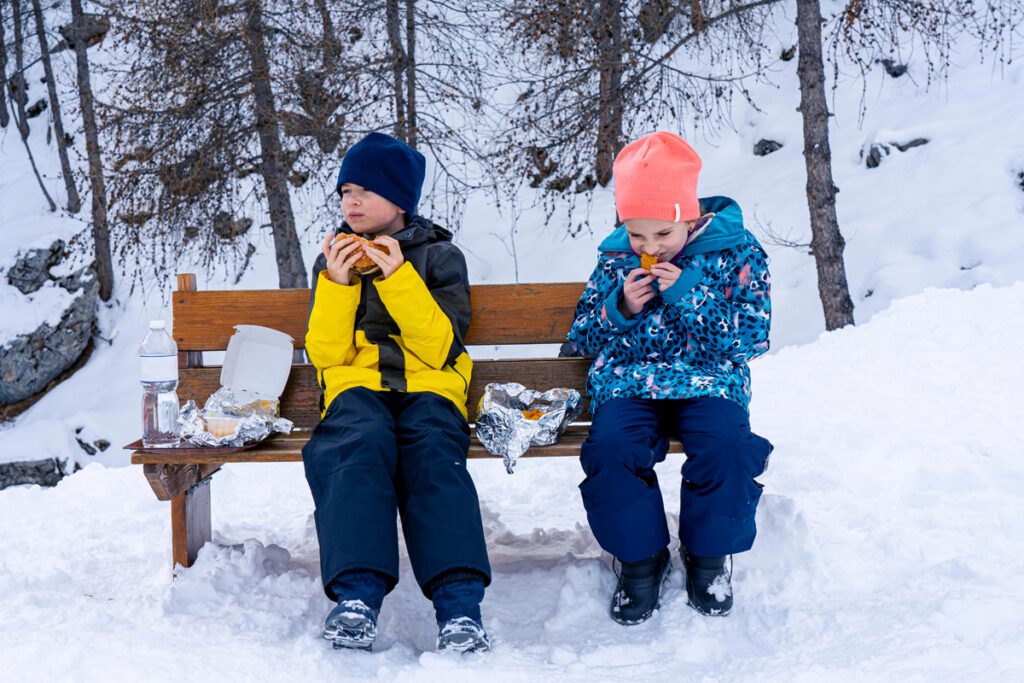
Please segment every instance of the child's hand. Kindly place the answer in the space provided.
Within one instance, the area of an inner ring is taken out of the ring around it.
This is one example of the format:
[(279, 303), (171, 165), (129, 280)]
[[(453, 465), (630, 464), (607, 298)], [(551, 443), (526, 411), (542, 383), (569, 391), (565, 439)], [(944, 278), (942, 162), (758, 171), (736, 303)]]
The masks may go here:
[(392, 237), (387, 235), (380, 235), (374, 239), (375, 242), (384, 245), (389, 249), (389, 253), (385, 253), (381, 251), (371, 248), (366, 250), (366, 255), (378, 265), (381, 269), (383, 278), (389, 278), (404, 262), (404, 257), (401, 251), (399, 242)]
[(655, 277), (646, 269), (638, 268), (633, 270), (628, 274), (623, 286), (623, 299), (620, 303), (620, 311), (625, 317), (630, 318), (640, 313), (647, 302), (655, 296), (656, 292), (651, 286)]
[(659, 262), (651, 266), (650, 271), (658, 280), (658, 289), (663, 292), (674, 284), (678, 279), (681, 273), (681, 269), (669, 262)]
[(344, 285), (349, 285), (352, 268), (362, 255), (361, 245), (349, 236), (342, 236), (332, 247), (331, 242), (335, 235), (331, 234), (326, 237), (322, 245), (322, 251), (326, 258), (327, 264), (326, 270), (328, 278), (333, 282)]

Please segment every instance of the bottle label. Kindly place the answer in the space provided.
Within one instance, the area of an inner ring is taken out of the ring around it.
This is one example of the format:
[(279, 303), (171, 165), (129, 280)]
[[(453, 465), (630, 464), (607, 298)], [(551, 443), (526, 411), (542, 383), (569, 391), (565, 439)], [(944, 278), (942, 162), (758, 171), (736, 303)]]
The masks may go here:
[(168, 355), (164, 356), (140, 356), (141, 368), (141, 381), (146, 383), (151, 382), (163, 382), (178, 381), (178, 368), (176, 355)]

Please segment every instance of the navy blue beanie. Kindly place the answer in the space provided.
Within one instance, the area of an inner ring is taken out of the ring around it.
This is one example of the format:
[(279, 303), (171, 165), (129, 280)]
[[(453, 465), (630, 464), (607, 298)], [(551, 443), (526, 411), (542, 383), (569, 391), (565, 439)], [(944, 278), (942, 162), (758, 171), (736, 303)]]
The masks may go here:
[(380, 195), (407, 212), (410, 216), (415, 215), (425, 175), (425, 159), (423, 155), (403, 142), (386, 134), (372, 132), (349, 149), (343, 159), (335, 190), (340, 194), (343, 183), (353, 183)]

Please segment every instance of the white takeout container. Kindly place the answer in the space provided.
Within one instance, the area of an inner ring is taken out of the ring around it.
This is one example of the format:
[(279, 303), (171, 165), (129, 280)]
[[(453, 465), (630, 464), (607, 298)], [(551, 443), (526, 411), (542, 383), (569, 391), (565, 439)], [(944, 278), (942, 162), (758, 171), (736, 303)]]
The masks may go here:
[(291, 369), (293, 354), (293, 339), (287, 334), (267, 327), (252, 325), (235, 325), (236, 332), (229, 341), (226, 351), (220, 379), (221, 386), (236, 392), (247, 392), (263, 399), (277, 400), (283, 392)]

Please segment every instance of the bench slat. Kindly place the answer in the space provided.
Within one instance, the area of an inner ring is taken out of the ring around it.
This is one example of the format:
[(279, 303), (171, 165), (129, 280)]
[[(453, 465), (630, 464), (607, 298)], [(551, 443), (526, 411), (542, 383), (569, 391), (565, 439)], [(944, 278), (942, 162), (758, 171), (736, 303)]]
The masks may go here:
[[(165, 465), (187, 463), (212, 464), (255, 462), (298, 462), (302, 460), (301, 449), (309, 437), (309, 432), (302, 432), (299, 436), (287, 437), (277, 437), (258, 448), (227, 455), (191, 455), (187, 456), (137, 451), (132, 456), (132, 464), (160, 464)], [(579, 425), (577, 429), (562, 435), (558, 443), (551, 446), (530, 448), (523, 457), (578, 456), (582, 444), (586, 438), (587, 425)], [(474, 438), (469, 451), (469, 457), (475, 459), (489, 458), (500, 461), (500, 459), (487, 453), (479, 442)], [(681, 444), (673, 438), (670, 442), (669, 453), (683, 453)]]
[[(283, 289), (275, 290), (176, 291), (173, 296), (174, 336), (180, 352), (225, 350), (236, 324), (264, 325), (289, 334), (295, 341), (295, 348), (304, 348), (309, 299), (309, 289)], [(476, 285), (471, 287), (472, 323), (466, 342), (470, 345), (561, 343), (571, 325), (576, 304), (585, 283), (557, 283), (553, 284), (501, 285)]]
[[(519, 360), (480, 360), (475, 362), (470, 385), (468, 406), (471, 420), (487, 383), (514, 381), (533, 389), (543, 390), (555, 387), (577, 388), (583, 394), (585, 409), (588, 402), (585, 385), (590, 360), (578, 358)], [(294, 365), (281, 401), (281, 414), (301, 429), (313, 429), (320, 420), (319, 407), (320, 390), (315, 369), (309, 365)], [(181, 368), (178, 395), (182, 402), (192, 399), (200, 406), (220, 385), (221, 366), (213, 366), (202, 368)]]

